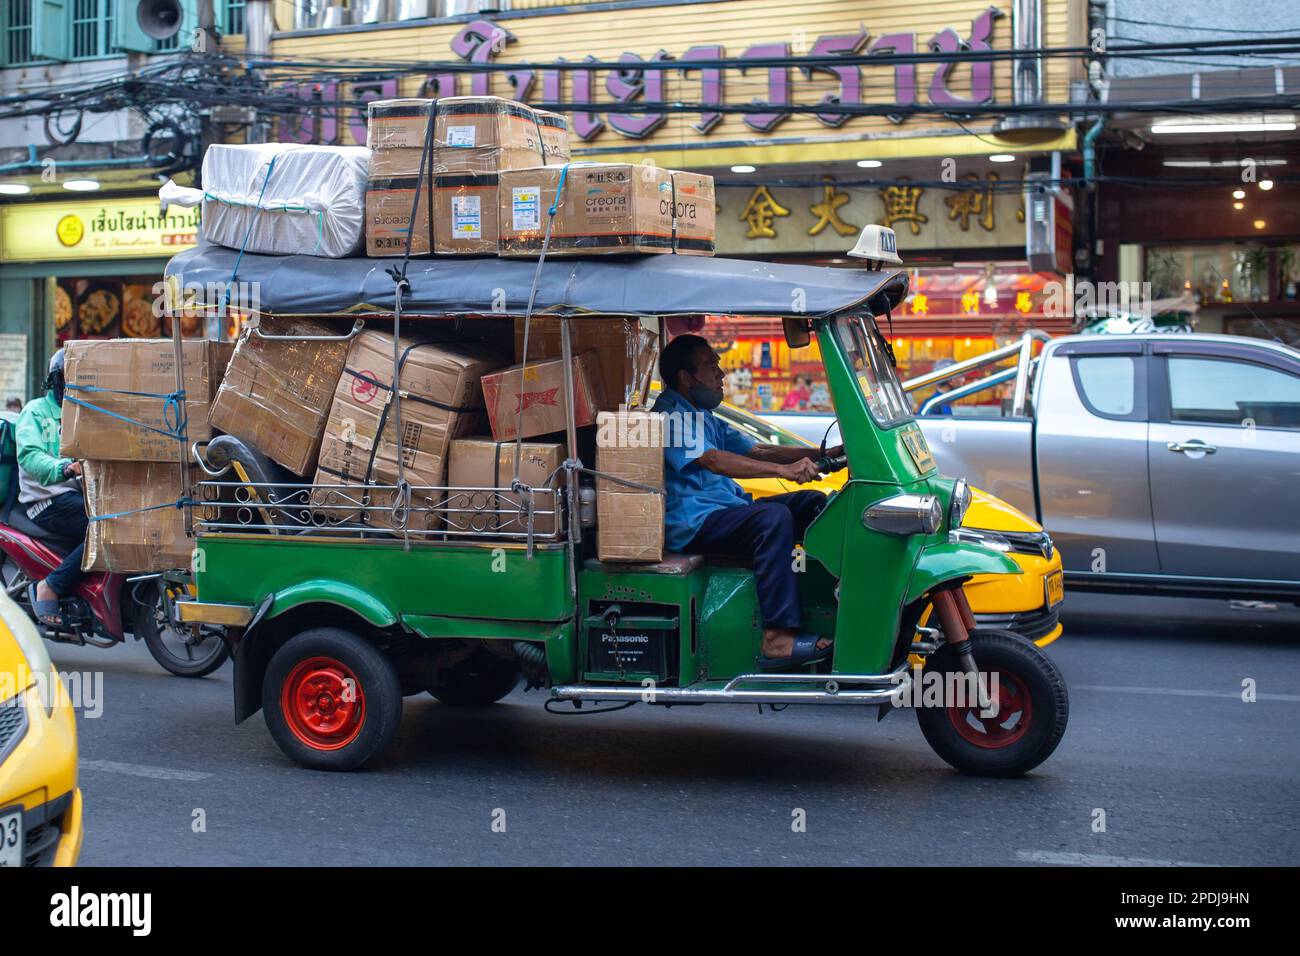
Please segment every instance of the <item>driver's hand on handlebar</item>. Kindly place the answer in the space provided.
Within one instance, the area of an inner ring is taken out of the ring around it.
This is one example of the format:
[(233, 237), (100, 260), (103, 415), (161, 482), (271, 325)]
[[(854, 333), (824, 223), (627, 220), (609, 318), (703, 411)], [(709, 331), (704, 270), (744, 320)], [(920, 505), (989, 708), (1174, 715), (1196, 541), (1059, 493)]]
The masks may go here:
[(81, 461), (72, 461), (63, 468), (64, 478), (79, 477), (83, 476), (83, 467)]
[(824, 457), (832, 459), (842, 457), (845, 455), (845, 448), (843, 444), (841, 444), (825, 450)]
[(819, 480), (820, 475), (814, 461), (808, 458), (804, 458), (784, 466), (783, 478), (801, 484)]

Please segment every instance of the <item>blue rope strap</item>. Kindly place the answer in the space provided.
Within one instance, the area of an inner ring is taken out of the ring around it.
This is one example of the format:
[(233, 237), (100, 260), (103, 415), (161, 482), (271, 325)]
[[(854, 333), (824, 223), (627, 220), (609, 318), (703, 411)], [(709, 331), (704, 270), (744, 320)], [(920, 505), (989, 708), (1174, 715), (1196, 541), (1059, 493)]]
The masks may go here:
[(93, 522), (112, 519), (152, 511), (171, 508), (179, 509), (202, 503), (196, 500), (187, 498), (182, 498), (175, 501), (102, 515), (90, 516), (88, 520)]
[[(228, 285), (224, 292), (218, 311), (218, 322), (224, 320), (231, 287), (235, 285), (239, 267), (251, 236), (258, 214), (262, 208), (263, 199), (278, 156), (272, 156), (252, 215), (249, 221), (249, 225), (237, 256)], [(318, 229), (323, 231), (323, 214), (318, 223)]]
[(548, 210), (548, 215), (553, 218), (557, 213), (558, 209), (558, 205), (563, 193), (566, 181), (569, 164), (562, 165), (560, 177), (557, 184), (557, 188), (554, 200)]
[(67, 390), (108, 393), (141, 397), (163, 399), (163, 412), (162, 417), (165, 429), (129, 417), (67, 394), (64, 400), (84, 408), (104, 414), (134, 426), (158, 433), (187, 443), (187, 414), (184, 402), (186, 392), (155, 393), (113, 389), (95, 386), (68, 384), (64, 385)]

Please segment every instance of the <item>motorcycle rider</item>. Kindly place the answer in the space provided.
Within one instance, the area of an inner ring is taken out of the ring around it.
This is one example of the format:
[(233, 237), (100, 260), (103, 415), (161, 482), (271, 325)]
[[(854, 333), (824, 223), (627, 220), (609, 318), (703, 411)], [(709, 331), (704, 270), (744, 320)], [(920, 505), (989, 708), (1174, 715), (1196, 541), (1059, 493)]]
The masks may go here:
[(20, 483), (18, 501), (29, 520), (55, 538), (79, 542), (52, 573), (28, 589), (34, 615), (44, 624), (55, 627), (60, 623), (59, 600), (72, 594), (82, 575), (81, 565), (88, 522), (82, 489), (76, 480), (82, 473), (81, 462), (59, 456), (65, 383), (63, 349), (59, 349), (51, 359), (45, 384), (46, 394), (27, 403), (20, 414), (16, 428), (16, 441)]

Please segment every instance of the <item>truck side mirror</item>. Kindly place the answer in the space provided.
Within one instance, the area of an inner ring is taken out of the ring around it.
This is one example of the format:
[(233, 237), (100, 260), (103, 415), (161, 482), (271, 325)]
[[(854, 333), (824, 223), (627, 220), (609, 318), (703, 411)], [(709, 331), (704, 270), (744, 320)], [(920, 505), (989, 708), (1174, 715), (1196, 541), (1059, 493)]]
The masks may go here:
[(792, 349), (799, 349), (807, 347), (811, 341), (810, 327), (807, 320), (799, 317), (784, 317), (783, 322), (783, 330), (786, 343)]

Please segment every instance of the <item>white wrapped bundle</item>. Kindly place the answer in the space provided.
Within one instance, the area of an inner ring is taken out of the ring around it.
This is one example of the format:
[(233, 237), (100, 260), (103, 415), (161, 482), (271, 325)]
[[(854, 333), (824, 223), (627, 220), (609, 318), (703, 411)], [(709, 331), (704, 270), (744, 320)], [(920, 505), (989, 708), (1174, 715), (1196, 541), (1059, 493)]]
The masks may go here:
[(364, 218), (369, 149), (362, 147), (273, 144), (214, 144), (208, 149), (202, 165), (203, 190), (185, 189), (169, 181), (159, 192), (163, 202), (187, 205), (203, 204), (202, 233), (208, 242), (253, 253), (279, 255), (302, 254), (341, 259), (358, 251), (364, 238)]

